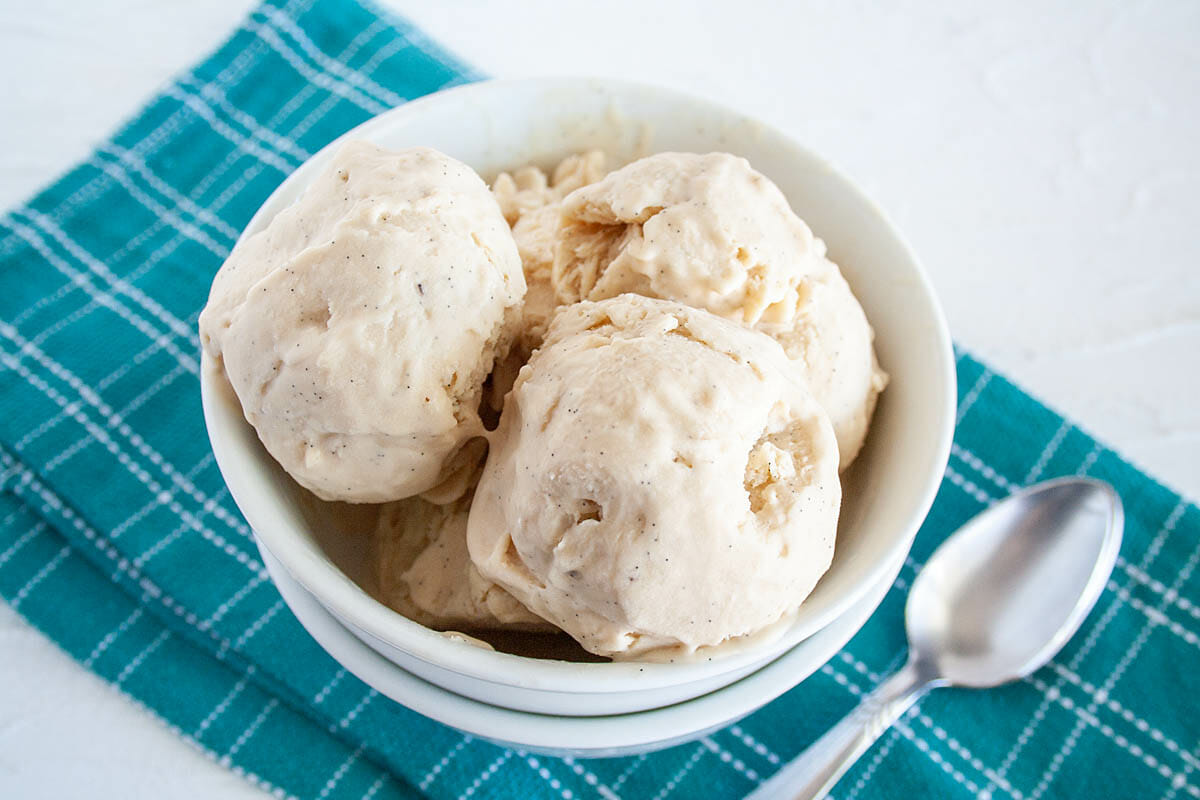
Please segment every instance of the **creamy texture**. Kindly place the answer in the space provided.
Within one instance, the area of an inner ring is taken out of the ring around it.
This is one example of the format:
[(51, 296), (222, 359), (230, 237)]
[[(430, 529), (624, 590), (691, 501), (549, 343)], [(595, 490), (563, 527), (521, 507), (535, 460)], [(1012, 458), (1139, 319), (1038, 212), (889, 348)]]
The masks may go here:
[(374, 564), (379, 597), (385, 604), (407, 617), (428, 627), (445, 631), (463, 630), (476, 631), (500, 629), (553, 632), (555, 628), (529, 611), (502, 588), (482, 577), (469, 558), (466, 535), (471, 496), (469, 491), (456, 501), (438, 506), (417, 496), (381, 506), (374, 544)]
[(792, 210), (778, 188), (741, 158), (725, 153), (663, 153), (640, 159), (563, 198), (551, 278), (558, 303), (605, 299), (626, 292), (674, 300), (753, 327), (777, 338), (802, 369), (814, 395), (829, 414), (837, 434), (842, 469), (858, 454), (878, 394), (887, 382), (875, 358), (871, 327), (836, 265), (825, 257), (825, 245)]
[(493, 183), (492, 189), (512, 230), (521, 260), (528, 288), (524, 304), (522, 330), (518, 341), (521, 364), (540, 345), (550, 318), (558, 304), (552, 280), (555, 245), (562, 198), (573, 191), (601, 179), (607, 172), (605, 155), (597, 150), (565, 157), (556, 167), (551, 177), (535, 166), (525, 166), (511, 173), (501, 173)]
[(323, 499), (381, 503), (432, 490), (444, 501), (454, 494), (437, 485), (448, 478), (462, 491), (460, 447), (484, 431), (477, 412), (484, 380), (517, 334), (525, 283), (514, 241), (494, 197), (471, 168), (425, 147), (392, 153), (365, 142), (348, 142), (293, 206), (280, 213), (264, 230), (239, 244), (216, 276), (199, 326), (205, 348), (220, 360), (247, 417), (269, 452), (297, 481)]
[(525, 214), (562, 199), (566, 194), (603, 178), (608, 172), (606, 155), (599, 151), (588, 151), (565, 157), (549, 175), (535, 165), (523, 166), (511, 172), (501, 172), (492, 183), (492, 190), (507, 221), (513, 226)]
[(778, 344), (766, 335), (673, 302), (625, 295), (598, 303), (586, 302), (559, 309), (543, 346), (523, 369), (508, 397), (470, 513), (468, 531), (469, 555), (483, 576), (501, 585), (529, 609), (562, 628), (591, 652), (616, 658), (670, 658), (756, 633), (795, 611), (830, 564), (840, 504), (837, 448), (831, 424)]
[(485, 391), (487, 412), (498, 416), (505, 395), (511, 388), (521, 367), (541, 344), (550, 320), (558, 306), (552, 279), (552, 271), (562, 197), (574, 190), (602, 178), (606, 173), (606, 157), (601, 151), (591, 151), (565, 157), (549, 176), (535, 165), (524, 166), (510, 173), (500, 173), (493, 182), (492, 190), (506, 218), (510, 223), (526, 281), (527, 289), (522, 308), (521, 324), (514, 345), (503, 359), (497, 362)]
[(522, 329), (519, 341), (526, 357), (542, 343), (549, 321), (558, 305), (553, 283), (551, 279), (558, 222), (561, 212), (560, 204), (556, 202), (525, 213), (515, 224), (512, 230), (524, 270), (528, 288), (523, 309)]
[(819, 279), (811, 279), (806, 282), (808, 297), (794, 320), (788, 323), (761, 322), (755, 327), (778, 340), (790, 358), (802, 365), (802, 371), (811, 391), (829, 415), (838, 440), (841, 469), (845, 469), (856, 457), (863, 446), (878, 397), (888, 383), (888, 376), (879, 366), (873, 345), (874, 333), (859, 302), (838, 269), (834, 268)]

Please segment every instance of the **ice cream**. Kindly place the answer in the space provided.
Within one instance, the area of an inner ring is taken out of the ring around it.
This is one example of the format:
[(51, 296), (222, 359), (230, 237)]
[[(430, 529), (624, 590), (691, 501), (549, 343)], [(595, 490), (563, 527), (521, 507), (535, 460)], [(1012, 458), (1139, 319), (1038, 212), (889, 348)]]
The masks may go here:
[(875, 358), (870, 325), (836, 265), (825, 256), (825, 245), (792, 210), (778, 188), (741, 158), (725, 153), (660, 153), (634, 162), (564, 197), (557, 231), (552, 279), (558, 304), (604, 299), (628, 292), (674, 300), (756, 328), (778, 339), (801, 367), (814, 395), (830, 415), (837, 436), (843, 469), (857, 456), (879, 392), (887, 381)]
[(773, 183), (734, 155), (663, 153), (607, 174), (602, 153), (569, 156), (549, 175), (533, 166), (498, 175), (490, 190), (469, 167), (429, 149), (388, 152), (360, 141), (345, 145), (296, 203), (238, 246), (217, 275), (200, 326), (204, 346), (223, 369), (264, 446), (297, 481), (322, 499), (381, 504), (373, 542), (373, 592), (388, 606), (430, 628), (505, 638), (509, 632), (565, 631), (591, 653), (616, 659), (666, 660), (707, 655), (784, 627), (831, 563), (841, 501), (840, 471), (857, 455), (885, 378), (875, 359), (871, 327), (839, 269)]
[[(455, 455), (483, 430), (478, 411), (483, 382), (517, 333), (525, 283), (516, 246), (498, 204), (481, 179), (467, 166), (425, 147), (392, 153), (361, 141), (344, 145), (296, 203), (276, 216), (266, 229), (240, 243), (218, 273), (199, 323), (204, 347), (221, 362), (245, 414), (269, 452), (293, 478), (323, 499), (382, 503), (433, 490), (448, 478), (461, 488), (464, 457)], [(454, 492), (440, 491), (437, 499), (448, 500)]]
[(828, 414), (838, 439), (841, 470), (847, 468), (862, 448), (878, 397), (888, 383), (888, 375), (880, 368), (873, 346), (874, 334), (861, 306), (838, 269), (827, 261), (834, 268), (821, 277), (806, 282), (807, 298), (794, 320), (787, 323), (761, 322), (755, 327), (778, 340), (790, 358), (800, 365), (810, 389)]
[(503, 628), (511, 630), (553, 632), (555, 628), (529, 611), (502, 588), (482, 577), (469, 558), (466, 539), (467, 522), (472, 496), (469, 490), (457, 500), (445, 505), (437, 505), (419, 497), (382, 505), (375, 537), (373, 562), (378, 597), (387, 605), (410, 619), (437, 630), (485, 631)]
[(491, 414), (498, 415), (505, 395), (511, 387), (521, 367), (541, 344), (549, 321), (558, 305), (551, 277), (562, 198), (570, 192), (605, 176), (606, 156), (598, 150), (567, 156), (558, 164), (549, 176), (535, 165), (524, 166), (511, 173), (501, 172), (493, 182), (492, 189), (506, 218), (510, 223), (526, 280), (527, 289), (522, 308), (521, 324), (514, 344), (507, 356), (497, 363), (489, 383), (485, 388), (485, 401)]
[(551, 277), (557, 228), (561, 209), (560, 204), (556, 202), (525, 213), (516, 223), (512, 230), (525, 274), (528, 289), (523, 308), (522, 329), (518, 340), (520, 353), (524, 359), (541, 344), (549, 321), (558, 305)]
[(778, 344), (768, 336), (708, 313), (668, 301), (625, 295), (599, 302), (583, 302), (558, 310), (542, 347), (522, 370), (507, 400), (470, 513), (467, 538), (471, 559), (484, 577), (502, 586), (525, 606), (570, 634), (590, 652), (620, 658), (672, 658), (751, 635), (794, 612), (830, 564), (840, 504), (837, 445), (828, 419)]
[(536, 166), (525, 166), (511, 173), (502, 173), (494, 180), (492, 189), (512, 229), (522, 264), (528, 288), (524, 304), (522, 330), (519, 339), (518, 356), (522, 363), (541, 342), (548, 322), (558, 304), (552, 280), (552, 273), (562, 198), (573, 191), (601, 179), (607, 172), (605, 155), (597, 150), (566, 157), (560, 162), (549, 177)]
[(501, 172), (492, 183), (492, 190), (507, 221), (513, 226), (523, 216), (544, 206), (558, 201), (574, 190), (603, 178), (608, 172), (606, 156), (602, 151), (592, 150), (565, 157), (548, 175), (536, 165), (527, 165), (510, 172)]

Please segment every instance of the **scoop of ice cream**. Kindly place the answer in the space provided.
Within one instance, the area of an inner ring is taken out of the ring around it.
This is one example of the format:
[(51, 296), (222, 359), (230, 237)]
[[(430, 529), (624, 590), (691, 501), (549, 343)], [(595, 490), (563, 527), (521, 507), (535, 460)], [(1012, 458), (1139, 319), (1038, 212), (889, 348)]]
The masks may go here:
[(569, 195), (563, 202), (563, 219), (553, 276), (560, 303), (604, 299), (628, 291), (675, 300), (741, 322), (754, 324), (764, 317), (783, 320), (793, 317), (798, 301), (795, 288), (813, 251), (813, 234), (791, 210), (778, 188), (741, 158), (726, 154), (663, 153), (640, 159)]
[(483, 432), (478, 413), (481, 387), (496, 358), (503, 355), (517, 331), (525, 284), (512, 234), (485, 184), (469, 167), (427, 148), (390, 152), (361, 141), (346, 144), (294, 205), (280, 213), (263, 231), (239, 244), (217, 275), (199, 325), (205, 348), (221, 362), (246, 416), (273, 457), (300, 483), (324, 499), (384, 503), (431, 489), (460, 467), (453, 456), (467, 441)]
[(777, 343), (763, 334), (674, 302), (625, 295), (600, 302), (584, 302), (558, 310), (543, 346), (523, 369), (506, 402), (468, 522), (470, 556), (482, 575), (504, 587), (525, 606), (569, 633), (588, 651), (617, 658), (670, 658), (757, 632), (795, 611), (830, 564), (840, 504), (837, 449), (830, 423)]
[(503, 589), (481, 576), (470, 560), (466, 543), (467, 521), (472, 496), (469, 492), (452, 503), (440, 505), (415, 497), (381, 506), (375, 538), (373, 562), (378, 593), (384, 603), (410, 619), (433, 629), (478, 631), (505, 628), (512, 630), (553, 632), (555, 628), (528, 610)]
[(552, 277), (558, 303), (598, 300), (629, 292), (677, 301), (762, 330), (782, 341), (790, 356), (800, 363), (813, 393), (832, 418), (845, 468), (860, 449), (877, 396), (887, 379), (875, 360), (870, 325), (836, 265), (825, 257), (825, 245), (792, 210), (778, 188), (744, 159), (727, 154), (662, 153), (638, 160), (563, 198)]

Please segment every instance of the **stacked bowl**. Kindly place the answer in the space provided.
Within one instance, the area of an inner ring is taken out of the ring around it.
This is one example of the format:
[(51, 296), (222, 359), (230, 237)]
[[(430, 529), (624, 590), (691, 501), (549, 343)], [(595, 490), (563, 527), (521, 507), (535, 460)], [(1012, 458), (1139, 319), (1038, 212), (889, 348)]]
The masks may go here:
[[(413, 710), (477, 736), (528, 750), (583, 756), (606, 756), (651, 750), (695, 738), (744, 716), (799, 683), (837, 652), (874, 611), (898, 573), (938, 487), (949, 453), (955, 406), (954, 360), (946, 325), (931, 285), (910, 249), (880, 209), (831, 165), (767, 126), (710, 103), (660, 88), (582, 78), (484, 82), (440, 92), (380, 115), (346, 134), (390, 149), (430, 146), (468, 164), (486, 178), (521, 164), (553, 165), (569, 153), (603, 149), (617, 164), (659, 151), (730, 152), (744, 157), (779, 186), (798, 215), (824, 240), (875, 328), (877, 356), (892, 380), (881, 398), (863, 451), (842, 478), (844, 499), (833, 564), (782, 636), (691, 663), (587, 663), (521, 656), (484, 649), (422, 627), (387, 608), (368, 594), (367, 565), (374, 510), (369, 507), (317, 502), (290, 479), (263, 448), (216, 364), (205, 354), (202, 377), (205, 418), (218, 465), (286, 602), (313, 637), (355, 676)], [(313, 156), (275, 191), (247, 226), (243, 238), (262, 230), (327, 164), (340, 139)]]

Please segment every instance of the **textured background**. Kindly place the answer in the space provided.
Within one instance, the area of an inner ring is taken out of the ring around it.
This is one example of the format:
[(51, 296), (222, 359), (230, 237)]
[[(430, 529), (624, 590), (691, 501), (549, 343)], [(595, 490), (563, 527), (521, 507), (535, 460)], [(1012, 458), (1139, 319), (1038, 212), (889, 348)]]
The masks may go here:
[[(842, 166), (892, 213), (923, 257), (941, 293), (956, 339), (1192, 498), (1200, 494), (1200, 413), (1195, 402), (1200, 334), (1200, 288), (1191, 226), (1200, 218), (1200, 152), (1191, 143), (1200, 130), (1200, 56), (1192, 45), (1200, 29), (1200, 7), (1193, 3), (1085, 4), (965, 4), (948, 12), (931, 4), (901, 4), (886, 12), (854, 3), (751, 4), (611, 2), (597, 19), (586, 4), (527, 2), (519, 18), (494, 4), (458, 1), (434, 4), (392, 3), (435, 37), (490, 74), (509, 77), (561, 72), (638, 78), (701, 93), (780, 126)], [(62, 2), (18, 3), (0, 24), (0, 74), (22, 78), (0, 83), (0, 206), (15, 204), (82, 156), (169, 76), (213, 48), (251, 4), (243, 0), (181, 5), (118, 0), (92, 9)], [(257, 796), (258, 792), (192, 752), (0, 608), (0, 785), (15, 786), (17, 796), (93, 795), (100, 787), (113, 796), (182, 796), (216, 792)], [(70, 764), (56, 763), (61, 752), (76, 753)]]

